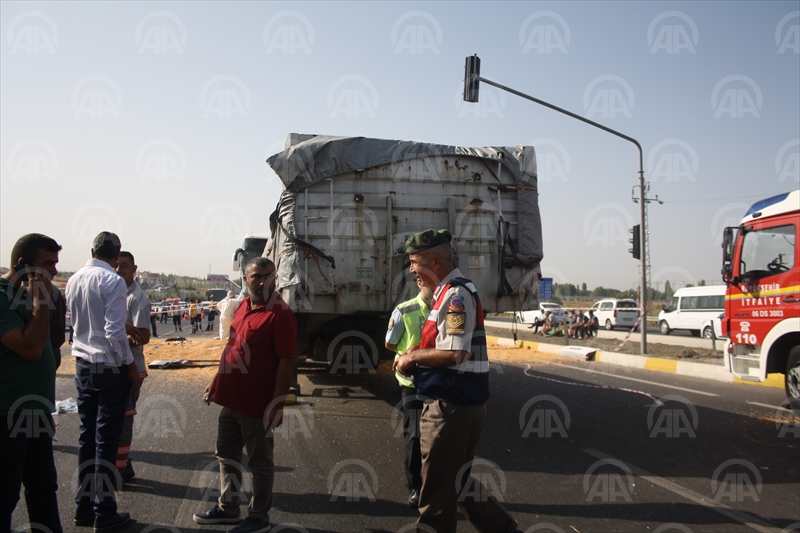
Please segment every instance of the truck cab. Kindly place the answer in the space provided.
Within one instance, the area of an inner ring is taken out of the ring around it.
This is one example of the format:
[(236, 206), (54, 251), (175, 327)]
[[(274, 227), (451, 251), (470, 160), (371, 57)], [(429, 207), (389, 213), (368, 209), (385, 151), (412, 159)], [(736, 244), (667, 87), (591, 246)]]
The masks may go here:
[(740, 379), (764, 381), (769, 373), (783, 373), (788, 400), (792, 407), (800, 410), (800, 260), (796, 245), (796, 239), (800, 217), (800, 191), (793, 191), (757, 202), (749, 209), (738, 228), (725, 228), (723, 235), (723, 279), (727, 285), (725, 300), (725, 317), (722, 322), (723, 331), (729, 338), (726, 351), (726, 367)]

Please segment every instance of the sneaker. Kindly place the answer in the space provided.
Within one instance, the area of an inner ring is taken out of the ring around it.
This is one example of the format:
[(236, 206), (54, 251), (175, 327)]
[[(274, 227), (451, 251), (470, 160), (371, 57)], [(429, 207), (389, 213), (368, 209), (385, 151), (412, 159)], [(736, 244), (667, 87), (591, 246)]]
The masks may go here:
[(76, 510), (73, 521), (74, 525), (78, 527), (93, 527), (95, 520), (94, 510), (90, 509), (88, 511), (80, 510)]
[(408, 504), (411, 508), (415, 508), (415, 509), (419, 507), (419, 492), (416, 490), (412, 490), (410, 493), (408, 500)]
[(248, 517), (241, 521), (235, 528), (231, 529), (228, 533), (263, 533), (267, 532), (271, 529), (271, 525), (268, 519), (264, 521), (261, 521), (248, 516)]
[(199, 524), (238, 524), (243, 520), (238, 516), (233, 517), (225, 514), (219, 506), (216, 505), (212, 508), (205, 512), (193, 514), (193, 521)]
[(95, 533), (106, 532), (120, 528), (130, 521), (130, 514), (126, 512), (116, 513), (111, 516), (103, 518), (99, 517), (95, 518), (93, 529)]

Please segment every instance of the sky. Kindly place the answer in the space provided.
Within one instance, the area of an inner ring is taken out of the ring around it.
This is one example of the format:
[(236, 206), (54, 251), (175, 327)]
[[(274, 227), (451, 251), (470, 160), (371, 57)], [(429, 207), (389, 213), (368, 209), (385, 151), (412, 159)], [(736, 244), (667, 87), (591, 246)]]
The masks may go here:
[(648, 195), (664, 202), (648, 204), (652, 283), (657, 287), (720, 280), (722, 227), (736, 225), (754, 201), (800, 188), (800, 2), (291, 2), (1, 2), (0, 12), (0, 265), (7, 266), (12, 245), (24, 233), (41, 232), (62, 243), (60, 270), (77, 271), (90, 256), (91, 240), (99, 230), (115, 230), (142, 270), (199, 276), (230, 273), (231, 257), (246, 232), (265, 232), (283, 186), (264, 160), (281, 149), (289, 132), (360, 136), (470, 146), (533, 145), (537, 152), (544, 249), (543, 274), (558, 282), (629, 289), (637, 285), (637, 263), (628, 252), (628, 228), (639, 222), (639, 206), (630, 199), (638, 181), (638, 152), (633, 144), (539, 105), (483, 84), (478, 105), (461, 102), (465, 56), (479, 54), (482, 76), (564, 108), (637, 139), (642, 144)]

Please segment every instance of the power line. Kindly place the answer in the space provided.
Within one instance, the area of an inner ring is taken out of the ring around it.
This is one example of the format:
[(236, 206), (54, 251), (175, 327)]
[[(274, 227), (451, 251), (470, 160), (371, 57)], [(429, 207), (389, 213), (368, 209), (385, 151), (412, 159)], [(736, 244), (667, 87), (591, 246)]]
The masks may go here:
[(722, 201), (735, 200), (744, 199), (761, 198), (763, 197), (763, 193), (758, 195), (743, 196), (739, 197), (717, 198), (702, 199), (682, 200), (664, 200), (664, 203), (669, 203), (671, 204), (680, 203), (711, 202)]

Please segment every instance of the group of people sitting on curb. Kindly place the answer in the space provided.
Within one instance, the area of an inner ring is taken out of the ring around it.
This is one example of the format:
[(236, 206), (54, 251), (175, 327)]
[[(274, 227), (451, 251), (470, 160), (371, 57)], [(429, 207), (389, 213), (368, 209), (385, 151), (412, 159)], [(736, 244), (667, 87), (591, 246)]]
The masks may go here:
[(587, 314), (583, 314), (580, 310), (569, 310), (567, 317), (560, 321), (553, 316), (549, 310), (545, 314), (534, 319), (533, 323), (528, 326), (529, 329), (534, 329), (533, 333), (545, 336), (560, 337), (566, 336), (569, 338), (582, 340), (596, 337), (599, 324), (598, 320), (591, 309)]

